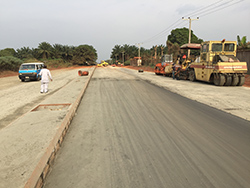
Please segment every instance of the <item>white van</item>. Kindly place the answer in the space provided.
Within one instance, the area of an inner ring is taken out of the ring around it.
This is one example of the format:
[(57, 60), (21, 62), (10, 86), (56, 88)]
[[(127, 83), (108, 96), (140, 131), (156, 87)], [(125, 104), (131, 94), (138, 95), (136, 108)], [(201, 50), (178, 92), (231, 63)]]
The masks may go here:
[(35, 62), (33, 63), (24, 63), (20, 66), (19, 71), (19, 78), (23, 83), (26, 79), (33, 80), (40, 80), (42, 76), (38, 75), (43, 67), (44, 67), (44, 63), (39, 62)]

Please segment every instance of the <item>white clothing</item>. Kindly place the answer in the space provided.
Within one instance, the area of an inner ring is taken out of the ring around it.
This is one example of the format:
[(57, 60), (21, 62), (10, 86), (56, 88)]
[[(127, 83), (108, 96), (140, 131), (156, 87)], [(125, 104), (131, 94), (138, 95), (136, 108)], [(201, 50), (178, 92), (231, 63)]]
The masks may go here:
[(39, 75), (41, 75), (41, 82), (49, 82), (49, 77), (52, 81), (52, 77), (51, 74), (49, 70), (45, 68), (44, 68), (40, 71)]
[(43, 93), (43, 92), (47, 93), (48, 91), (48, 82), (41, 82), (41, 88), (40, 92)]
[(47, 93), (48, 91), (48, 87), (49, 79), (53, 80), (52, 79), (52, 78), (51, 74), (49, 70), (45, 68), (44, 68), (40, 71), (39, 75), (41, 75), (41, 88), (40, 92), (43, 93), (43, 92)]

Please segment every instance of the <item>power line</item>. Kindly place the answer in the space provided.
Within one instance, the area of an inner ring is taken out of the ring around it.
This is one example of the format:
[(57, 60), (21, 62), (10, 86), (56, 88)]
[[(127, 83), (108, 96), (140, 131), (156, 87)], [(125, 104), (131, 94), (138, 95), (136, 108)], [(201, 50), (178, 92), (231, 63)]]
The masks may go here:
[[(212, 7), (212, 10), (216, 4), (221, 3), (225, 0), (220, 0), (216, 2), (209, 5), (205, 7), (203, 7), (193, 12), (192, 12), (189, 14), (183, 17), (188, 17), (188, 16), (192, 17), (196, 14), (198, 14), (202, 11), (208, 11), (205, 9), (209, 9), (207, 8)], [(222, 5), (217, 5), (220, 6)]]
[(202, 17), (203, 15), (203, 17), (212, 13), (216, 12), (220, 10), (222, 10), (229, 7), (242, 2), (245, 0), (239, 0), (239, 1), (228, 5), (223, 7), (219, 9), (213, 10), (207, 13), (201, 14), (200, 17)]
[(147, 43), (157, 39), (158, 38), (159, 38), (165, 35), (166, 33), (167, 32), (174, 27), (176, 27), (182, 23), (177, 23), (180, 22), (184, 22), (182, 20), (178, 20), (172, 24), (167, 28), (162, 31), (154, 36), (144, 41), (143, 42), (143, 43)]
[[(237, 2), (231, 3), (236, 0), (232, 0), (224, 2), (222, 1), (224, 0), (220, 0), (207, 6), (199, 9), (189, 14), (189, 17), (194, 15), (195, 14), (200, 14), (199, 17), (203, 17), (210, 14), (226, 8), (234, 5), (244, 1), (245, 0), (237, 0)], [(155, 40), (162, 37), (167, 34), (170, 30), (182, 24), (183, 22), (181, 21), (184, 21), (179, 19), (176, 21), (168, 27), (159, 33), (148, 39), (140, 43), (147, 43)], [(217, 5), (218, 3), (220, 5)], [(217, 6), (215, 7), (216, 4)], [(185, 17), (187, 17), (186, 15)]]

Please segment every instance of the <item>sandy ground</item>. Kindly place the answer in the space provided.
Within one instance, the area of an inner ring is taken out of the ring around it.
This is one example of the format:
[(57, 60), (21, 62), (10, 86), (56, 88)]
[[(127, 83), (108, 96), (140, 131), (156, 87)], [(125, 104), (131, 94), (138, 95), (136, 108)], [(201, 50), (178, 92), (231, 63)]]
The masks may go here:
[[(83, 90), (85, 84), (89, 77), (85, 76), (78, 76), (78, 70), (63, 70), (58, 71), (52, 71), (54, 81), (50, 83), (50, 90), (48, 94), (40, 94), (40, 82), (24, 82), (16, 81), (17, 77), (13, 78), (13, 83), (9, 82), (5, 84), (2, 82), (1, 87), (5, 89), (0, 90), (2, 95), (1, 99), (9, 103), (0, 103), (5, 106), (1, 110), (1, 117), (5, 117), (2, 115), (6, 113), (9, 120), (1, 119), (1, 123), (0, 138), (0, 151), (0, 187), (3, 188), (9, 187), (10, 188), (24, 187), (25, 183), (32, 178), (29, 183), (36, 182), (43, 171), (43, 167), (47, 164), (49, 158), (57, 147), (58, 142), (66, 125), (73, 115), (80, 94)], [(95, 69), (93, 68), (83, 69), (81, 70), (88, 70), (90, 74)], [(12, 92), (5, 96), (3, 92), (12, 91)], [(30, 111), (39, 104), (41, 105), (35, 110)], [(22, 89), (27, 91), (18, 91), (18, 89)], [(7, 87), (8, 83), (12, 86)], [(38, 177), (34, 176), (38, 173)], [(13, 100), (9, 99), (10, 96)], [(7, 113), (11, 110), (10, 114)], [(35, 175), (31, 175), (35, 172)]]
[(0, 129), (6, 126), (11, 122), (22, 115), (30, 110), (36, 105), (47, 98), (54, 93), (78, 76), (78, 70), (81, 70), (87, 67), (74, 68), (76, 69), (70, 68), (54, 70), (51, 71), (53, 79), (53, 81), (49, 83), (49, 92), (46, 94), (40, 94), (40, 81), (31, 81), (21, 82), (17, 75), (13, 77), (12, 73), (5, 74), (5, 77), (0, 78), (0, 99), (1, 97), (0, 104), (1, 108), (0, 119)]

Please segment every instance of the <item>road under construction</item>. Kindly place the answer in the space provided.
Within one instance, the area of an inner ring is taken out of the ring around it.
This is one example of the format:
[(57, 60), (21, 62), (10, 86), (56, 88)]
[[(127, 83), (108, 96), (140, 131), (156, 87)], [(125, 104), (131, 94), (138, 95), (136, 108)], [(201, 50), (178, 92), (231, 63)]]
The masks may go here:
[[(77, 71), (68, 71), (67, 75), (72, 74), (69, 82), (60, 88), (55, 88), (57, 75), (51, 85), (51, 93), (41, 101), (24, 114), (0, 130), (1, 150), (6, 152), (0, 154), (1, 162), (0, 178), (1, 183), (0, 187), (33, 187), (37, 186), (52, 187), (193, 187), (250, 187), (248, 155), (250, 155), (249, 142), (250, 125), (249, 121), (250, 113), (249, 95), (250, 87), (217, 87), (213, 85), (199, 82), (190, 82), (183, 80), (176, 81), (171, 78), (160, 77), (151, 72), (143, 72), (117, 67), (105, 67), (93, 68), (82, 70), (90, 73), (86, 76), (79, 76)], [(25, 87), (34, 87), (36, 83), (27, 83)]]

